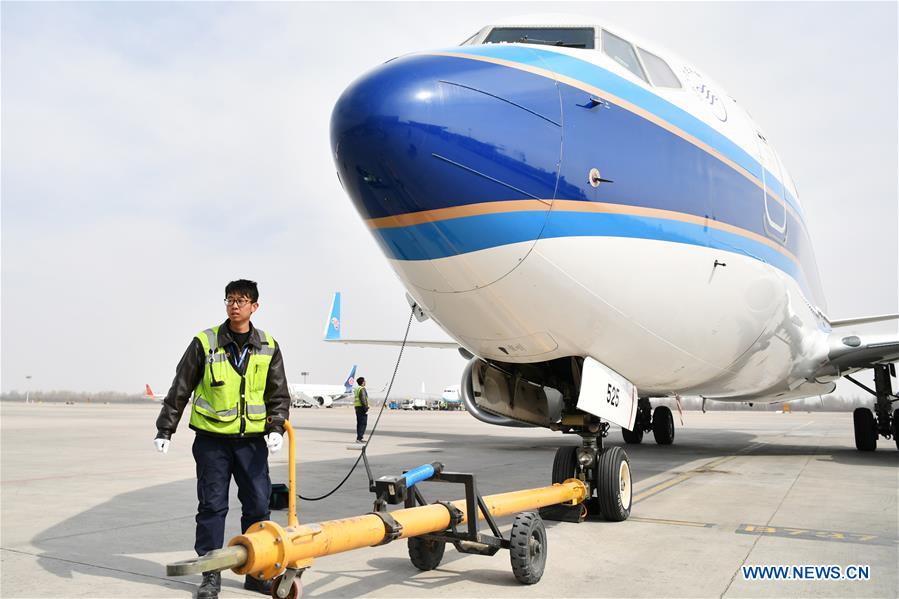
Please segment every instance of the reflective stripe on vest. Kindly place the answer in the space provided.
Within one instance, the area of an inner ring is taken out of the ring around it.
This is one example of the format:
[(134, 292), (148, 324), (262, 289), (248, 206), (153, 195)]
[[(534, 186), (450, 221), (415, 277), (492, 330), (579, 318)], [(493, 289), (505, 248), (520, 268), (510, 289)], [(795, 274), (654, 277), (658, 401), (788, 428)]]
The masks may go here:
[(195, 397), (194, 404), (209, 412), (213, 412), (221, 417), (225, 417), (237, 415), (238, 411), (237, 407), (230, 410), (220, 411), (215, 411), (213, 407), (205, 400), (201, 397)]
[(269, 343), (269, 337), (264, 331), (260, 329), (256, 329), (259, 335), (262, 345), (261, 349), (257, 351), (262, 355), (272, 356), (274, 353), (274, 343)]

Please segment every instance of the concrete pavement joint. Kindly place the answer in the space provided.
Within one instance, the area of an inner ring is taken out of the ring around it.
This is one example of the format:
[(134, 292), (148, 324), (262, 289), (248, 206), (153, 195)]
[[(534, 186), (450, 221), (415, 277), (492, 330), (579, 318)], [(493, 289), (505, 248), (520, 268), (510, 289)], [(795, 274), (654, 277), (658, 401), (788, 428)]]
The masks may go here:
[(84, 562), (51, 556), (46, 554), (40, 554), (2, 547), (0, 547), (0, 551), (4, 551), (43, 559), (47, 559), (61, 562), (84, 566), (115, 572), (156, 580), (160, 580), (196, 588), (197, 584), (180, 581), (167, 577), (163, 577), (146, 574)]
[[(813, 457), (818, 454), (820, 445), (815, 445), (815, 452), (807, 456), (803, 465), (786, 491), (777, 506), (773, 511), (766, 524), (768, 527), (781, 508), (789, 495)], [(719, 597), (722, 599), (732, 586), (738, 574), (756, 547), (763, 535), (758, 535), (754, 540), (744, 557), (740, 565), (734, 572), (726, 587)], [(810, 424), (815, 421), (810, 421), (802, 425), (794, 428), (782, 434), (777, 438), (781, 438)]]

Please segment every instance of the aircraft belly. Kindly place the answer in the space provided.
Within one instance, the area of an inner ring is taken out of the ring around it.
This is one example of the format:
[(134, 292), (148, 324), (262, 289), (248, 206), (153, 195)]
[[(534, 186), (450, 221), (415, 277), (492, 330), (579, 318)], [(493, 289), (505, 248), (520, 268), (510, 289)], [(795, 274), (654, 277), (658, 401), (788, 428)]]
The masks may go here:
[[(523, 265), (489, 287), (464, 293), (442, 294), (418, 288), (413, 293), (432, 317), (458, 341), (482, 357), (508, 361), (533, 362), (573, 355), (590, 355), (632, 380), (642, 390), (666, 393), (715, 378), (756, 341), (772, 310), (759, 286), (764, 286), (764, 268), (735, 264), (730, 271), (712, 274), (711, 264), (722, 255), (703, 248), (643, 240), (583, 237), (542, 239)], [(409, 264), (394, 265), (402, 278)], [(491, 250), (483, 250), (477, 258), (488, 259)], [(470, 255), (467, 264), (478, 262)]]

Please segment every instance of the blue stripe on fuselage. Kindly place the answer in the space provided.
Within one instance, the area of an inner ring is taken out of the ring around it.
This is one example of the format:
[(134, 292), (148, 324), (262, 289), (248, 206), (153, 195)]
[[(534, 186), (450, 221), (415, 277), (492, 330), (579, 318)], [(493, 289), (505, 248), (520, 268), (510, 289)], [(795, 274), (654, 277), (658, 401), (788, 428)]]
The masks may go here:
[[(763, 168), (757, 160), (728, 138), (688, 112), (633, 83), (595, 64), (564, 54), (545, 50), (532, 46), (525, 47), (501, 44), (455, 47), (440, 52), (476, 55), (508, 61), (552, 71), (606, 91), (648, 111), (708, 145), (747, 171), (761, 182)], [(802, 211), (797, 201), (785, 187), (780, 187), (784, 192), (786, 202), (802, 216)], [(766, 176), (780, 181), (769, 171)]]
[(547, 221), (539, 239), (571, 237), (611, 237), (634, 238), (679, 243), (713, 248), (744, 255), (774, 266), (794, 278), (807, 294), (809, 286), (801, 267), (788, 257), (768, 245), (738, 234), (680, 221), (634, 215), (553, 210), (548, 220), (545, 211), (525, 211), (478, 215), (403, 227), (381, 228), (372, 231), (387, 255), (392, 259), (413, 261), (445, 258), (508, 244), (533, 241), (533, 237), (521, 233)]

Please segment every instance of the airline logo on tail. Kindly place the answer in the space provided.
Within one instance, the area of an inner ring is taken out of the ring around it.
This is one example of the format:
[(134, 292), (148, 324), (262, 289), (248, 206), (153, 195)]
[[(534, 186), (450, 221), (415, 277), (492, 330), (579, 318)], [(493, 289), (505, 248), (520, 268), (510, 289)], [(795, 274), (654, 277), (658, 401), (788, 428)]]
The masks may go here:
[(324, 336), (326, 340), (335, 340), (340, 339), (340, 291), (334, 293), (329, 317), (327, 322)]
[(346, 394), (347, 393), (352, 393), (355, 385), (355, 375), (357, 366), (353, 365), (349, 375), (344, 384)]
[(145, 395), (148, 399), (156, 401), (160, 401), (165, 398), (165, 394), (155, 394), (152, 390), (148, 382), (145, 386)]

